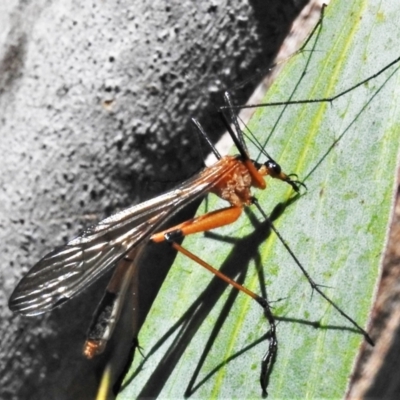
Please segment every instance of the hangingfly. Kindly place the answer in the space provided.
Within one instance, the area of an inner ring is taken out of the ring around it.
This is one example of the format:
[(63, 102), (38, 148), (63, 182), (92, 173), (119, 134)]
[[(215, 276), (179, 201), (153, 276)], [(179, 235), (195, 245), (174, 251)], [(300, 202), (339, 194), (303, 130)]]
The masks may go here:
[[(232, 280), (178, 244), (176, 240), (184, 236), (220, 227), (235, 222), (242, 212), (244, 206), (256, 205), (266, 219), (268, 218), (252, 195), (251, 188), (266, 189), (265, 177), (270, 176), (288, 183), (297, 193), (303, 184), (283, 172), (278, 164), (263, 150), (266, 160), (263, 164), (250, 159), (238, 124), (231, 108), (230, 117), (235, 127), (236, 133), (231, 129), (224, 114), (223, 119), (240, 155), (221, 157), (209, 141), (198, 122), (193, 120), (200, 133), (206, 138), (218, 160), (213, 166), (203, 169), (200, 173), (168, 192), (155, 198), (117, 213), (103, 220), (63, 246), (49, 253), (36, 264), (18, 284), (9, 301), (10, 310), (24, 315), (32, 316), (50, 311), (79, 293), (91, 284), (97, 278), (115, 265), (116, 270), (93, 320), (84, 349), (84, 354), (89, 358), (102, 352), (113, 330), (120, 311), (122, 299), (135, 266), (143, 250), (148, 242), (170, 242), (173, 247), (212, 272), (220, 278), (253, 298), (264, 308), (264, 312), (270, 325), (268, 350), (262, 361), (261, 376), (261, 385), (265, 393), (269, 374), (276, 356), (277, 344), (274, 319), (266, 300)], [(160, 226), (164, 226), (168, 219), (186, 205), (208, 193), (213, 193), (230, 203), (226, 208), (210, 212), (160, 232)], [(312, 280), (292, 253), (291, 253), (314, 289), (319, 293), (359, 330), (370, 343), (371, 341), (367, 333), (328, 298)], [(229, 95), (225, 94), (225, 101), (230, 105)]]

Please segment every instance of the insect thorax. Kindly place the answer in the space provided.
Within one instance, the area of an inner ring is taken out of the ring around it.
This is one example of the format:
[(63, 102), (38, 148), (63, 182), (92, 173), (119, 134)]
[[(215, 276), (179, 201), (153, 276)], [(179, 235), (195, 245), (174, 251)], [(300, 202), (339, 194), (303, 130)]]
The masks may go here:
[(238, 156), (227, 156), (218, 161), (218, 163), (225, 163), (227, 168), (231, 170), (231, 171), (224, 175), (222, 179), (217, 183), (212, 192), (228, 202), (234, 206), (242, 206), (251, 204), (251, 199), (252, 195), (250, 189), (252, 185), (252, 178), (247, 168)]

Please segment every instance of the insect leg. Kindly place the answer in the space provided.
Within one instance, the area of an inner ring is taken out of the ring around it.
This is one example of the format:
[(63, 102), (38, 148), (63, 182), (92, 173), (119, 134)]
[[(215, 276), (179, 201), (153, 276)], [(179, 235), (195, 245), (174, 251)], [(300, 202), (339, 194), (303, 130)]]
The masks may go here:
[(269, 344), (268, 349), (263, 357), (261, 362), (260, 383), (263, 392), (263, 396), (266, 397), (268, 393), (267, 394), (267, 389), (270, 375), (277, 356), (278, 344), (276, 332), (276, 326), (275, 319), (272, 313), (268, 302), (266, 302), (266, 306), (264, 308), (264, 313), (268, 321), (270, 326), (269, 337)]
[(233, 223), (238, 219), (242, 212), (242, 207), (233, 206), (210, 212), (196, 218), (191, 219), (173, 227), (158, 233), (152, 235), (150, 239), (154, 242), (159, 242), (168, 241), (168, 235), (172, 234), (175, 235), (179, 232), (179, 236), (186, 236), (191, 234), (203, 232)]
[(207, 231), (214, 228), (232, 223), (239, 217), (242, 211), (242, 207), (237, 207), (233, 206), (224, 209), (211, 212), (154, 235), (150, 239), (156, 242), (165, 241), (170, 242), (173, 248), (203, 267), (228, 284), (249, 296), (259, 303), (264, 308), (264, 313), (270, 325), (269, 334), (269, 344), (268, 349), (263, 358), (261, 364), (260, 382), (264, 395), (268, 394), (266, 390), (271, 372), (276, 358), (278, 347), (278, 343), (276, 333), (276, 324), (267, 299), (260, 296), (230, 278), (176, 242), (177, 239), (183, 236), (199, 232)]
[[(332, 300), (323, 292), (315, 281), (311, 277), (302, 264), (293, 252), (290, 247), (271, 221), (271, 228), (277, 236), (279, 240), (288, 252), (296, 264), (300, 269), (305, 277), (308, 281), (313, 291), (314, 290), (332, 306), (341, 315), (351, 323), (364, 337), (367, 342), (372, 346), (374, 346), (374, 342), (367, 332), (352, 318), (347, 314)], [(263, 210), (256, 199), (253, 199), (253, 203), (257, 208), (266, 220), (270, 220), (270, 219)]]
[(220, 279), (224, 281), (238, 290), (246, 294), (255, 300), (264, 308), (265, 308), (268, 303), (264, 298), (256, 294), (219, 271), (203, 260), (177, 243), (171, 239), (171, 244), (173, 248), (186, 256), (192, 260), (212, 273)]
[(177, 243), (176, 240), (184, 236), (192, 234), (207, 231), (219, 227), (230, 224), (236, 221), (242, 212), (242, 207), (234, 206), (214, 211), (182, 223), (166, 230), (157, 233), (151, 236), (150, 239), (155, 242), (168, 241), (177, 250), (208, 270), (212, 273), (232, 286), (253, 298), (265, 308), (266, 300), (239, 284), (216, 269)]
[(332, 96), (323, 98), (319, 98), (300, 100), (293, 100), (281, 102), (275, 102), (254, 104), (238, 105), (234, 105), (224, 106), (220, 108), (223, 109), (230, 108), (235, 110), (240, 109), (256, 108), (260, 107), (279, 106), (285, 106), (293, 104), (299, 104), (326, 103), (333, 103), (337, 99), (345, 95), (372, 80), (377, 77), (390, 68), (396, 64), (400, 62), (400, 57), (398, 57), (391, 62), (375, 73), (371, 75), (354, 85)]
[(277, 355), (278, 343), (276, 333), (276, 323), (269, 304), (266, 298), (261, 297), (245, 287), (241, 285), (216, 269), (209, 264), (174, 241), (172, 239), (171, 243), (172, 247), (212, 273), (220, 279), (224, 281), (238, 290), (246, 294), (258, 302), (263, 307), (265, 315), (270, 325), (269, 334), (269, 344), (268, 349), (262, 359), (261, 364), (260, 383), (264, 395), (267, 395), (267, 387), (270, 375)]

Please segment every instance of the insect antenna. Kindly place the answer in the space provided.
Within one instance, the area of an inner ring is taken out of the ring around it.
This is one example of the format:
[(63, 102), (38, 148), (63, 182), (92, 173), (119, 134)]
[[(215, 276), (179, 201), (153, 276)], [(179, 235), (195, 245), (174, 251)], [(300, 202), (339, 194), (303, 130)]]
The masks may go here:
[[(218, 111), (224, 125), (232, 139), (241, 156), (243, 160), (249, 160), (250, 158), (245, 144), (243, 139), (243, 135), (240, 129), (236, 119), (234, 115), (234, 111), (229, 106), (226, 110), (229, 110), (231, 120), (235, 127), (237, 133), (234, 132), (232, 128), (224, 111), (221, 107)], [(225, 92), (225, 101), (230, 105), (230, 100), (228, 92)]]
[(241, 146), (246, 152), (248, 155), (248, 150), (243, 137), (243, 134), (239, 126), (236, 114), (231, 106), (232, 104), (230, 95), (228, 91), (227, 90), (224, 94), (224, 100), (228, 107), (229, 115), (230, 119), (232, 123), (235, 128), (236, 134), (235, 136), (237, 137), (239, 141)]
[(255, 160), (259, 161), (260, 156), (263, 155), (269, 160), (275, 162), (275, 161), (271, 156), (265, 149), (261, 143), (246, 124), (241, 118), (238, 114), (237, 117), (243, 125), (247, 131), (248, 133), (244, 132), (246, 131), (241, 131), (244, 137), (249, 141), (256, 147), (259, 152), (259, 154)]
[(200, 124), (195, 118), (191, 118), (192, 123), (194, 124), (197, 129), (197, 132), (205, 139), (211, 150), (215, 156), (218, 160), (222, 158), (221, 154), (219, 152), (216, 148), (211, 141), (209, 137)]

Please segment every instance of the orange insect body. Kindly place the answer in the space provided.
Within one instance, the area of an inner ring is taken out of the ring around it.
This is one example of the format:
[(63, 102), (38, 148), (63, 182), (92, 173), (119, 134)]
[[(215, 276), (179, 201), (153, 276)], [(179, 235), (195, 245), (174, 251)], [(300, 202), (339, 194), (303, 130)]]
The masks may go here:
[[(226, 169), (229, 169), (231, 172), (225, 175), (219, 180), (211, 191), (213, 193), (225, 200), (227, 200), (232, 206), (241, 207), (244, 205), (249, 205), (251, 202), (251, 193), (250, 189), (254, 179), (252, 175), (259, 175), (256, 168), (250, 171), (247, 165), (241, 161), (238, 157), (227, 156), (218, 161), (217, 163), (226, 164)], [(254, 166), (251, 162), (250, 165)]]
[[(210, 192), (229, 202), (231, 206), (223, 209), (217, 210), (187, 221), (173, 227), (152, 235), (150, 239), (154, 242), (161, 242), (166, 240), (165, 235), (171, 232), (180, 231), (183, 236), (206, 231), (230, 224), (236, 221), (242, 212), (243, 206), (252, 205), (252, 197), (251, 188), (252, 186), (262, 189), (266, 188), (264, 177), (271, 172), (267, 168), (263, 163), (258, 170), (253, 161), (249, 159), (243, 160), (238, 156), (225, 156), (219, 160), (212, 168), (217, 168), (227, 172), (223, 173), (220, 178), (216, 180), (210, 190)], [(285, 174), (280, 173), (279, 179), (287, 181), (289, 179)], [(204, 174), (209, 175), (208, 169), (204, 169)]]
[[(167, 193), (119, 212), (101, 221), (96, 225), (85, 230), (81, 235), (43, 257), (18, 284), (9, 301), (10, 310), (26, 315), (37, 315), (53, 309), (80, 292), (111, 267), (116, 267), (114, 274), (96, 311), (88, 333), (83, 352), (87, 358), (92, 358), (103, 351), (115, 328), (128, 287), (144, 248), (150, 242), (162, 242), (167, 241), (176, 249), (232, 286), (253, 298), (264, 308), (264, 313), (270, 325), (271, 336), (268, 354), (262, 362), (262, 371), (261, 385), (265, 391), (267, 378), (276, 353), (277, 345), (274, 320), (267, 301), (222, 273), (180, 245), (177, 241), (184, 236), (209, 230), (233, 223), (239, 218), (245, 206), (257, 203), (251, 192), (251, 188), (266, 189), (264, 177), (268, 175), (286, 182), (298, 193), (301, 183), (282, 173), (280, 166), (264, 152), (268, 160), (262, 164), (250, 159), (239, 128), (235, 126), (237, 134), (233, 132), (229, 124), (225, 121), (228, 130), (241, 155), (221, 157), (211, 143), (207, 140), (219, 160), (213, 165), (204, 169), (198, 174)], [(161, 231), (160, 227), (165, 225), (169, 218), (186, 205), (210, 192), (227, 201), (229, 205), (225, 208), (216, 210)], [(207, 139), (206, 135), (197, 121), (193, 120), (200, 132)]]

